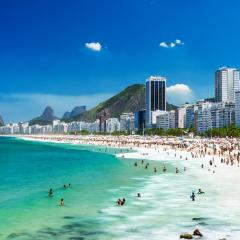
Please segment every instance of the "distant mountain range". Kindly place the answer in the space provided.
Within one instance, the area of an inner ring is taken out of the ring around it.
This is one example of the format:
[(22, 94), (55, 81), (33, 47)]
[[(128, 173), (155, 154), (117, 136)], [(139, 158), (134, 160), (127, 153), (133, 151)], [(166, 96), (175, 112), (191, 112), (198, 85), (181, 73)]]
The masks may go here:
[(73, 109), (71, 112), (68, 111), (63, 114), (62, 120), (67, 120), (75, 117), (85, 112), (86, 112), (86, 106), (78, 106), (74, 108)]
[(59, 119), (55, 116), (54, 115), (54, 110), (51, 108), (53, 107), (47, 106), (41, 116), (35, 118), (29, 121), (29, 125), (36, 125), (34, 124), (45, 125), (52, 124), (52, 121), (56, 119)]
[[(99, 104), (95, 107), (86, 112), (86, 106), (80, 106), (76, 107), (70, 112), (65, 112), (61, 120), (68, 122), (73, 121), (95, 121), (100, 115), (104, 113), (111, 117), (119, 117), (122, 113), (126, 112), (134, 112), (141, 109), (145, 108), (145, 84), (135, 84), (130, 86), (129, 86), (122, 91), (116, 95), (105, 101)], [(28, 123), (31, 125), (37, 124), (44, 125), (51, 124), (53, 120), (58, 118), (54, 116), (54, 112), (52, 108), (48, 106), (40, 117), (35, 118)], [(174, 105), (167, 103), (167, 110), (169, 111), (178, 108)]]
[(0, 116), (0, 127), (5, 125), (3, 119), (1, 115)]

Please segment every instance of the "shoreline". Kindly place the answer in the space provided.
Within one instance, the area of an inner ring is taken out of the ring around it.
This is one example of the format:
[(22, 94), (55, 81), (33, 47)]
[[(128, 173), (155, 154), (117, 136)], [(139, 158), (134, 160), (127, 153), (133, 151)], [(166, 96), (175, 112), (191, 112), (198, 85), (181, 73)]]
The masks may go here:
[[(205, 149), (206, 153), (202, 153), (203, 149), (203, 143), (209, 141), (209, 139), (187, 139), (183, 140), (185, 144), (190, 144), (183, 148), (179, 144), (179, 138), (146, 137), (146, 138), (135, 136), (96, 136), (92, 135), (88, 136), (72, 135), (25, 135), (21, 136), (17, 135), (13, 137), (25, 140), (32, 141), (78, 145), (92, 146), (97, 147), (97, 146), (109, 148), (124, 149), (134, 150), (131, 152), (125, 152), (114, 154), (119, 160), (135, 159), (137, 163), (141, 160), (148, 161), (156, 161), (169, 163), (176, 167), (181, 166), (180, 172), (184, 171), (183, 169), (191, 170), (197, 178), (203, 178), (206, 174), (212, 176), (209, 180), (213, 185), (215, 180), (220, 182), (229, 181), (236, 182), (240, 181), (240, 176), (239, 172), (240, 170), (239, 163), (236, 159), (231, 162), (228, 156), (225, 152), (222, 155), (214, 154), (213, 144), (209, 144)], [(213, 140), (214, 144), (220, 140)], [(225, 146), (226, 142), (223, 142), (223, 146)]]
[[(222, 148), (229, 144), (229, 139), (219, 139), (189, 139), (161, 137), (124, 136), (110, 136), (88, 135), (80, 136), (82, 135), (10, 135), (13, 137), (24, 140), (31, 141), (55, 143), (71, 144), (74, 145), (97, 146), (109, 148), (124, 149), (132, 150), (134, 151), (114, 154), (118, 158), (127, 158), (154, 161), (186, 162), (198, 162), (199, 164), (210, 165), (211, 170), (216, 166), (229, 166), (227, 167), (235, 166), (239, 167), (239, 159), (240, 151), (237, 149), (227, 151), (222, 152)], [(238, 144), (238, 140), (234, 139), (233, 142)]]

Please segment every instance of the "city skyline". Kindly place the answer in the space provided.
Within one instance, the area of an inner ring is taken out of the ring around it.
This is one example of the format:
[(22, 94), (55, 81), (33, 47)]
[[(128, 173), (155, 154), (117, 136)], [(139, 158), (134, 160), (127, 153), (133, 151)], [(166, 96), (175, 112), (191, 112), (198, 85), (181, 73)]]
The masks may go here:
[[(161, 1), (133, 1), (114, 3), (107, 1), (98, 2), (74, 1), (67, 4), (62, 1), (54, 2), (45, 1), (37, 2), (28, 1), (21, 3), (14, 1), (1, 3), (1, 10), (0, 69), (1, 86), (0, 91), (0, 113), (7, 122), (23, 120), (28, 120), (40, 114), (45, 105), (50, 105), (55, 109), (57, 116), (78, 105), (87, 105), (88, 109), (100, 102), (112, 96), (129, 85), (136, 83), (144, 83), (145, 79), (153, 74), (167, 77), (167, 100), (171, 103), (176, 104), (176, 95), (182, 104), (187, 101), (193, 102), (199, 99), (214, 96), (214, 73), (220, 66), (239, 67), (237, 44), (240, 38), (236, 31), (239, 22), (237, 10), (240, 3), (236, 2), (218, 5), (219, 11), (214, 11), (217, 1), (183, 4), (179, 0), (168, 3)], [(228, 28), (228, 34), (221, 30)]]

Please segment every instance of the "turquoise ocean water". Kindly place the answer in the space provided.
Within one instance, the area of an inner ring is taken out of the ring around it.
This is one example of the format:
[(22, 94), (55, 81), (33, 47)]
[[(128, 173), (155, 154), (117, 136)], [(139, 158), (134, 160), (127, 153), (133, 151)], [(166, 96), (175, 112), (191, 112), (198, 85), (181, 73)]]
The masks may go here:
[[(91, 240), (126, 239), (178, 239), (180, 233), (199, 227), (206, 235), (219, 232), (222, 237), (233, 232), (239, 234), (239, 217), (239, 211), (236, 206), (232, 215), (220, 205), (216, 207), (219, 194), (218, 187), (211, 189), (204, 180), (199, 180), (195, 176), (196, 172), (190, 171), (184, 172), (182, 163), (151, 162), (147, 170), (138, 160), (138, 167), (133, 167), (136, 160), (118, 159), (112, 154), (120, 151), (103, 147), (77, 146), (64, 144), (42, 143), (21, 140), (13, 138), (0, 137), (0, 239), (15, 239), (19, 240), (40, 239), (66, 239), (71, 240), (87, 239)], [(193, 188), (197, 189), (199, 186), (210, 191), (202, 198), (198, 198), (197, 204), (189, 201), (189, 194)], [(115, 203), (118, 198), (126, 198), (126, 205), (119, 207)], [(165, 175), (161, 170), (164, 164), (169, 169)], [(49, 198), (48, 193), (49, 188), (53, 188), (53, 197)], [(59, 207), (60, 198), (64, 198), (65, 206)], [(72, 183), (70, 188), (64, 189), (62, 185)], [(176, 175), (175, 170), (176, 165), (180, 170), (180, 174)], [(135, 197), (139, 191), (143, 197), (140, 198)], [(159, 170), (156, 174), (153, 170), (154, 166)], [(227, 232), (220, 232), (224, 227)]]

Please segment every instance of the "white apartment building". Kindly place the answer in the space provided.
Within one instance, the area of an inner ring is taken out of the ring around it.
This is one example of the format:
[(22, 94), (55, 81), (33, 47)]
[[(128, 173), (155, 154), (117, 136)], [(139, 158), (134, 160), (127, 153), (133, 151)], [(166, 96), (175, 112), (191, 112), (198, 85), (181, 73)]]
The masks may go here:
[(162, 130), (167, 131), (170, 127), (170, 112), (166, 111), (161, 111), (157, 117), (156, 115), (156, 127), (159, 128), (164, 129)]
[(186, 110), (187, 106), (183, 105), (185, 106), (183, 106), (179, 108), (175, 111), (175, 128), (183, 128), (185, 127), (186, 119)]
[(234, 102), (235, 100), (235, 92), (240, 90), (240, 75), (239, 70), (235, 68), (230, 68), (224, 67), (219, 69), (218, 69), (215, 74), (215, 98), (216, 102)]
[(106, 132), (111, 133), (116, 131), (120, 131), (120, 123), (118, 119), (119, 118), (110, 118), (106, 120)]
[(123, 113), (120, 117), (120, 131), (129, 131), (134, 130), (134, 122), (135, 120), (134, 113)]
[(53, 133), (59, 133), (60, 131), (60, 120), (56, 119), (55, 121), (54, 119), (52, 125), (53, 129)]
[(28, 122), (21, 122), (17, 125), (19, 125), (19, 130), (20, 134), (28, 134), (28, 130), (29, 124)]
[(0, 132), (3, 134), (18, 134), (20, 131), (18, 124), (14, 123), (10, 123), (12, 124), (8, 124), (4, 126), (0, 127)]

